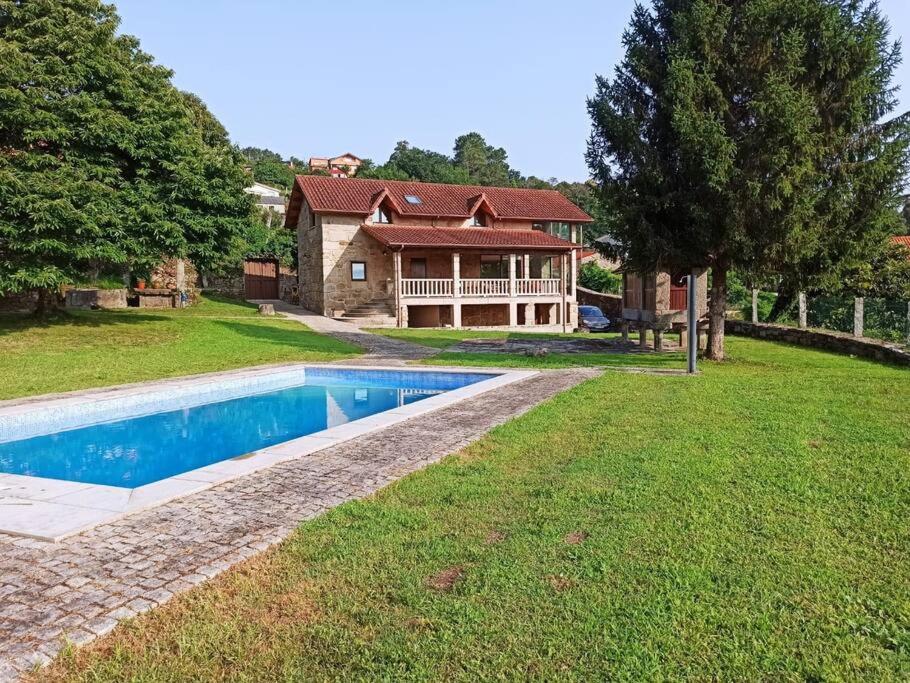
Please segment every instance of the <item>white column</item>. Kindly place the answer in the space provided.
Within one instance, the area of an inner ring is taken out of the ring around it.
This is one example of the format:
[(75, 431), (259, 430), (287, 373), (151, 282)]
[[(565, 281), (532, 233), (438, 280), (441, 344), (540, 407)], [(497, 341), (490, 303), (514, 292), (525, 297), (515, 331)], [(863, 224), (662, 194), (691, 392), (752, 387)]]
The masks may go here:
[(398, 250), (393, 253), (394, 280), (395, 294), (396, 326), (400, 328), (402, 324), (401, 287), (401, 254)]
[(525, 326), (533, 326), (535, 323), (535, 303), (528, 303), (524, 304), (525, 308)]
[(513, 253), (509, 253), (509, 296), (513, 298), (516, 294), (516, 255)]
[(461, 296), (460, 287), (460, 253), (453, 252), (452, 257), (452, 268), (453, 290), (453, 296), (457, 298)]
[(523, 279), (530, 279), (530, 254), (523, 254)]
[(462, 328), (462, 304), (456, 300), (453, 305), (453, 328), (458, 329)]
[(566, 256), (564, 252), (561, 256), (560, 265), (560, 278), (561, 290), (560, 313), (560, 320), (562, 327), (562, 331), (564, 334), (567, 330), (567, 301), (566, 303), (567, 293), (566, 271), (567, 269)]
[(571, 298), (574, 299), (577, 297), (577, 254), (576, 250), (572, 250), (571, 255)]

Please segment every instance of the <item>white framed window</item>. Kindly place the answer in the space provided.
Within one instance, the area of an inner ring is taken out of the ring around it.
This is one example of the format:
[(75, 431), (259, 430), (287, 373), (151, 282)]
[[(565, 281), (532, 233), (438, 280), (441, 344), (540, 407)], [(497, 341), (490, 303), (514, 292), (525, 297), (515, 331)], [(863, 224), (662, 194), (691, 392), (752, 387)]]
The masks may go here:
[(366, 263), (362, 261), (351, 261), (351, 281), (366, 281)]
[(392, 222), (390, 214), (385, 210), (381, 207), (377, 207), (373, 214), (371, 219), (373, 223), (381, 223), (388, 224)]

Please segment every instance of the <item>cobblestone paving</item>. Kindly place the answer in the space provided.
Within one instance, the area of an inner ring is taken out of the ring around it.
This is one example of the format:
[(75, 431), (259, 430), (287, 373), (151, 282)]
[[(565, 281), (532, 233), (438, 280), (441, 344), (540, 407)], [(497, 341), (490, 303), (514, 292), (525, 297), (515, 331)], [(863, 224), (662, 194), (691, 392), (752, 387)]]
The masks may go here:
[(0, 681), (14, 680), (21, 671), (48, 662), (67, 641), (80, 645), (108, 632), (120, 621), (150, 609), (287, 537), (302, 520), (310, 519), (343, 502), (364, 496), (463, 447), (492, 429), (558, 393), (600, 373), (590, 369), (551, 371), (289, 462), (103, 525), (55, 544), (0, 535)]

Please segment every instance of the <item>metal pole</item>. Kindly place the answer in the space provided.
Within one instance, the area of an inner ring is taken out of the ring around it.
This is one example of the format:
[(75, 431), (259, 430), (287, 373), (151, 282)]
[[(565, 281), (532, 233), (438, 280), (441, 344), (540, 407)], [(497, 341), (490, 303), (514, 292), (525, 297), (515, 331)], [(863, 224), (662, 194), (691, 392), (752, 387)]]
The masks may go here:
[(698, 326), (697, 294), (696, 290), (697, 284), (697, 271), (693, 269), (691, 273), (688, 277), (687, 290), (687, 317), (688, 335), (687, 358), (687, 372), (694, 375), (697, 371), (696, 365), (699, 342), (697, 324)]

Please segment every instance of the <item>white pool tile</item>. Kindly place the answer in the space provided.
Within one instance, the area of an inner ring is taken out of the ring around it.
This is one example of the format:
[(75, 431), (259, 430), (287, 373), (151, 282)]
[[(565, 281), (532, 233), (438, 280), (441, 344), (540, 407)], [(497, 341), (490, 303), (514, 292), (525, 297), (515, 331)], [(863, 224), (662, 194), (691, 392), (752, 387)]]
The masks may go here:
[(46, 540), (57, 540), (88, 527), (99, 523), (111, 517), (111, 511), (62, 504), (49, 501), (28, 501), (22, 498), (0, 498), (0, 516), (4, 532)]
[(88, 488), (90, 484), (37, 477), (9, 474), (0, 479), (0, 496), (10, 496), (38, 501), (52, 499), (64, 494), (76, 492)]
[(122, 512), (126, 508), (134, 489), (97, 485), (92, 485), (83, 489), (65, 494), (51, 500), (54, 502), (114, 512)]

